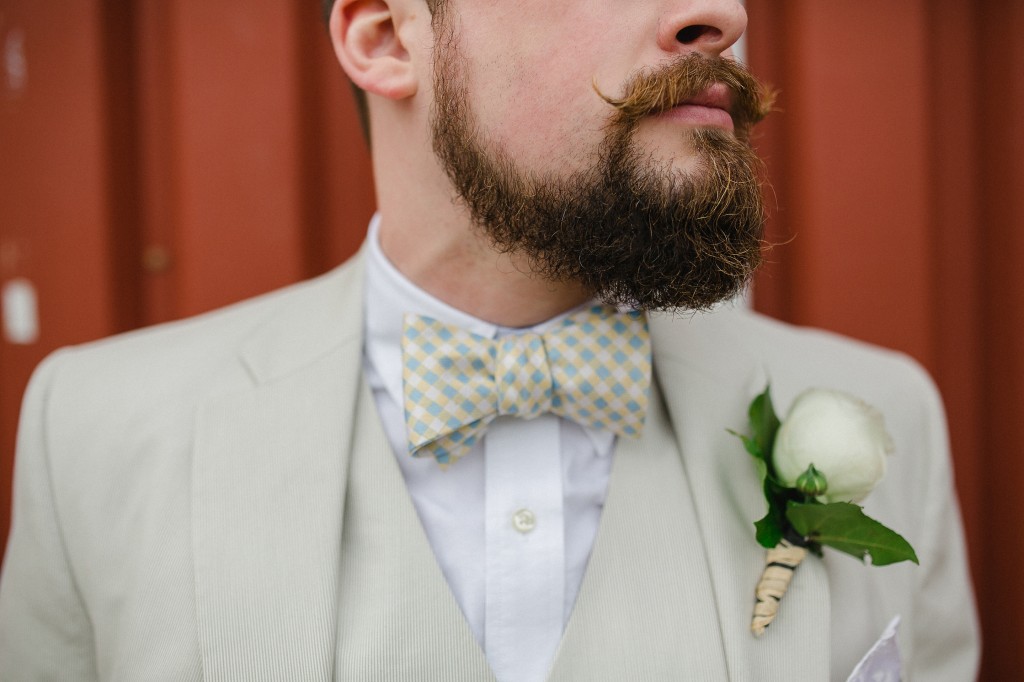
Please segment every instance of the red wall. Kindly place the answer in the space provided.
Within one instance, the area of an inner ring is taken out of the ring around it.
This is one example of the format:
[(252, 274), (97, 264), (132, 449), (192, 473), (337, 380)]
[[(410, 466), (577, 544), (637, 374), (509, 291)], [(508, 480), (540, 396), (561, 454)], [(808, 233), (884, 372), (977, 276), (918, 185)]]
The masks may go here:
[[(0, 524), (6, 533), (15, 423), (20, 397), (32, 367), (55, 347), (209, 309), (325, 270), (355, 251), (372, 209), (372, 182), (345, 80), (333, 60), (315, 0), (250, 2), (239, 0), (85, 0), (57, 3), (5, 0), (0, 24), (0, 285), (24, 277), (39, 291), (40, 337), (26, 346), (0, 336)], [(756, 284), (756, 307), (783, 319), (832, 329), (909, 352), (932, 370), (945, 396), (986, 640), (984, 679), (999, 680), (1024, 667), (1024, 581), (1019, 579), (1024, 543), (1016, 527), (1024, 515), (1024, 473), (1014, 431), (1024, 399), (1024, 290), (1013, 278), (1024, 249), (1024, 10), (1018, 0), (746, 0), (751, 20), (749, 57), (756, 71), (781, 89), (778, 110), (757, 139), (772, 185), (771, 261)]]
[(750, 59), (756, 71), (781, 89), (777, 112), (759, 140), (777, 203), (769, 234), (777, 246), (755, 289), (756, 307), (783, 320), (824, 327), (905, 351), (926, 364), (942, 390), (948, 412), (955, 462), (984, 634), (983, 680), (1015, 679), (1024, 667), (1024, 581), (1020, 580), (1024, 539), (1017, 529), (1024, 516), (1024, 465), (1016, 454), (1020, 406), (1024, 397), (1024, 291), (1015, 275), (1024, 257), (1024, 82), (1024, 4), (1016, 0), (870, 0), (821, 2), (817, 0), (746, 0), (750, 17)]
[(72, 342), (106, 335), (119, 326), (119, 303), (114, 291), (117, 278), (108, 171), (113, 153), (108, 141), (108, 108), (105, 92), (104, 20), (100, 12), (85, 1), (58, 6), (25, 1), (0, 11), (0, 57), (2, 61), (0, 104), (0, 287), (17, 280), (30, 281), (40, 302), (38, 342), (27, 345), (10, 343), (5, 333), (0, 339), (0, 437), (4, 486), (0, 522), (4, 538), (9, 519), (9, 486), (14, 440), (14, 426), (22, 391), (33, 367), (49, 349)]
[(69, 4), (6, 0), (0, 16), (0, 211), (0, 284), (27, 279), (38, 293), (40, 335), (27, 346), (0, 335), (0, 538), (5, 540), (9, 521), (9, 488), (19, 401), (32, 368), (54, 348), (204, 311), (328, 270), (357, 249), (374, 206), (367, 151), (359, 132), (347, 82), (337, 66), (315, 3), (261, 2), (190, 0), (80, 0)]

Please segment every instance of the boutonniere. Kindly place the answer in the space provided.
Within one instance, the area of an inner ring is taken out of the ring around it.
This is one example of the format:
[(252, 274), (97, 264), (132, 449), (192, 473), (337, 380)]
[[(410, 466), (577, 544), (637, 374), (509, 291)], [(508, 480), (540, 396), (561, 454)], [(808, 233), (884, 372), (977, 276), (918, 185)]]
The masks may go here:
[(755, 591), (756, 599), (751, 626), (754, 635), (761, 636), (774, 619), (793, 574), (808, 552), (821, 556), (824, 545), (880, 566), (908, 560), (919, 563), (913, 548), (902, 536), (864, 514), (859, 504), (885, 474), (886, 459), (893, 446), (880, 412), (852, 395), (833, 390), (809, 389), (797, 397), (784, 421), (779, 420), (772, 404), (769, 387), (752, 401), (748, 410), (750, 435), (729, 431), (740, 438), (758, 467), (768, 508), (767, 514), (755, 523), (757, 541), (767, 549), (765, 568)]

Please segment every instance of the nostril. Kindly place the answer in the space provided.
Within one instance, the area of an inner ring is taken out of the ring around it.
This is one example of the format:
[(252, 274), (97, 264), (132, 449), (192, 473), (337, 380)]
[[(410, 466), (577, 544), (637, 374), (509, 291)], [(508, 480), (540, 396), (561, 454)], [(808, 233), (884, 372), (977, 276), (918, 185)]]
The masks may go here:
[(703, 25), (692, 25), (683, 28), (678, 31), (676, 35), (677, 41), (685, 45), (689, 45), (699, 41), (716, 40), (720, 38), (722, 34), (720, 30), (711, 26)]

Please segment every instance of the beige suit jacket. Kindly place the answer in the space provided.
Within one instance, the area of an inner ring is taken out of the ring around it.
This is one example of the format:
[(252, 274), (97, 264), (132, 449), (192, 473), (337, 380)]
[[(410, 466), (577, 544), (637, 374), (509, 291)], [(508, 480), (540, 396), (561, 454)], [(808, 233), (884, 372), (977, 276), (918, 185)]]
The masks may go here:
[[(340, 551), (355, 408), (362, 369), (362, 266), (358, 258), (321, 278), (207, 315), (56, 353), (38, 369), (25, 399), (17, 450), (13, 528), (0, 582), (0, 677), (4, 680), (332, 680), (339, 621), (360, 622), (338, 597)], [(651, 318), (655, 370), (677, 440), (698, 521), (717, 621), (705, 624), (722, 648), (729, 680), (843, 680), (896, 613), (902, 616), (900, 639), (905, 680), (969, 680), (976, 673), (978, 639), (940, 401), (927, 376), (907, 358), (821, 332), (797, 329), (728, 306), (712, 314)], [(756, 471), (726, 427), (744, 429), (746, 404), (770, 380), (780, 408), (808, 386), (833, 387), (859, 395), (883, 411), (896, 446), (887, 477), (865, 502), (868, 513), (902, 532), (915, 546), (922, 564), (872, 568), (832, 551), (801, 566), (776, 623), (760, 641), (748, 633), (753, 589), (763, 564), (763, 550), (754, 542), (752, 522), (765, 511)], [(551, 680), (625, 679), (592, 650), (563, 642)], [(487, 679), (471, 637), (456, 641), (437, 669), (425, 666), (422, 679)], [(408, 655), (424, 614), (410, 613), (409, 622), (395, 625), (395, 656)], [(627, 515), (623, 528), (607, 531), (610, 546), (631, 536)], [(665, 573), (648, 578), (669, 588), (688, 577)], [(594, 589), (588, 598), (613, 604), (611, 591)], [(451, 609), (443, 590), (434, 585), (440, 609)], [(597, 621), (579, 624), (582, 633), (601, 630)]]

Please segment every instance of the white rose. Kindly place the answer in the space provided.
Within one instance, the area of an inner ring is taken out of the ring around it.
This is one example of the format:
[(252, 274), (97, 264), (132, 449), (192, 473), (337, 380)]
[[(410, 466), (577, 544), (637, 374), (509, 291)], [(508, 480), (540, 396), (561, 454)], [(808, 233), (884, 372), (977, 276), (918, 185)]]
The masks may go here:
[(794, 488), (797, 479), (811, 464), (827, 478), (827, 492), (818, 498), (821, 502), (859, 502), (869, 493), (885, 473), (887, 456), (892, 449), (891, 438), (886, 430), (882, 416), (877, 410), (854, 396), (839, 391), (820, 389), (809, 389), (796, 398), (778, 431), (774, 442), (773, 459), (777, 475), (783, 484)]

